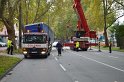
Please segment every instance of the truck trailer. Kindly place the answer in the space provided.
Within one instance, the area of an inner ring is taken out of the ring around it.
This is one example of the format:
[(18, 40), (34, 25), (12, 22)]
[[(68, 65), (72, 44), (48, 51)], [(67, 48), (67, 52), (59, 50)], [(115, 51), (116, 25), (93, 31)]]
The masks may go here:
[(23, 40), (22, 44), (23, 43), (22, 45), (24, 57), (27, 58), (31, 56), (43, 56), (47, 58), (49, 56), (52, 49), (52, 44), (54, 41), (54, 34), (50, 27), (44, 23), (42, 21), (41, 23), (37, 23), (25, 25), (23, 35)]

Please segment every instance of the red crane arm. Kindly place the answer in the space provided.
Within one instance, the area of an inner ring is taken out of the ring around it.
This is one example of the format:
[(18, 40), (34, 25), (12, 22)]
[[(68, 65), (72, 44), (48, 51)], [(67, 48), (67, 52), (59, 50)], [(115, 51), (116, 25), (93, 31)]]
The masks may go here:
[[(73, 6), (77, 13), (79, 17), (78, 23), (77, 28), (78, 26), (79, 31), (83, 28), (86, 33), (87, 36), (89, 36), (90, 29), (89, 29), (85, 16), (80, 2), (82, 0), (74, 0), (74, 5)], [(80, 24), (80, 25), (79, 26), (79, 24)], [(80, 26), (81, 26), (81, 27), (80, 28)]]

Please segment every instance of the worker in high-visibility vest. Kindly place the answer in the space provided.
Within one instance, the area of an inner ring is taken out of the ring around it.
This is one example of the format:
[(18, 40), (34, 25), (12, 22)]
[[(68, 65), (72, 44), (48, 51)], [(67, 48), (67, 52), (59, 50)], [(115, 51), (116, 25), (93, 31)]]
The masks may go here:
[(78, 40), (76, 43), (76, 51), (78, 51), (79, 45), (80, 47)]
[(11, 49), (12, 43), (13, 42), (9, 39), (8, 38), (7, 45), (7, 53), (9, 54)]

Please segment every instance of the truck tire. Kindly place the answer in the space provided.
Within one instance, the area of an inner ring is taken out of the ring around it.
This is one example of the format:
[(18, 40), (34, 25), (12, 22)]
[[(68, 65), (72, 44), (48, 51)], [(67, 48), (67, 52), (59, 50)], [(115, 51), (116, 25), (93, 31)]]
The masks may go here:
[(84, 50), (87, 51), (87, 49)]
[(48, 56), (49, 55), (45, 55), (44, 58), (47, 58)]
[(27, 59), (28, 58), (27, 55), (23, 55), (25, 56), (23, 57)]
[(48, 56), (50, 56), (50, 52), (49, 51)]
[(80, 50), (84, 51), (87, 51), (87, 48), (83, 48)]

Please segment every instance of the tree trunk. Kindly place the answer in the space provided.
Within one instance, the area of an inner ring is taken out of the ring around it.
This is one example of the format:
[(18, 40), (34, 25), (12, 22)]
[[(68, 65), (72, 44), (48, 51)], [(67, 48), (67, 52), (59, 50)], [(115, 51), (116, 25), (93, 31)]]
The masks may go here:
[[(105, 46), (107, 46), (108, 48), (109, 44), (109, 43), (106, 30), (104, 30), (104, 34), (105, 40)], [(104, 27), (104, 29), (105, 29), (105, 28)]]
[(16, 45), (15, 36), (16, 38), (15, 34), (14, 23), (13, 24), (12, 20), (2, 19), (4, 20), (2, 20), (4, 24), (6, 27), (8, 35), (8, 39), (9, 37), (12, 41), (14, 45), (14, 49), (17, 49)]
[(107, 18), (106, 20), (107, 14), (107, 1), (105, 0), (103, 0), (103, 4), (104, 12), (104, 32), (105, 42), (105, 46), (109, 46), (107, 34)]

